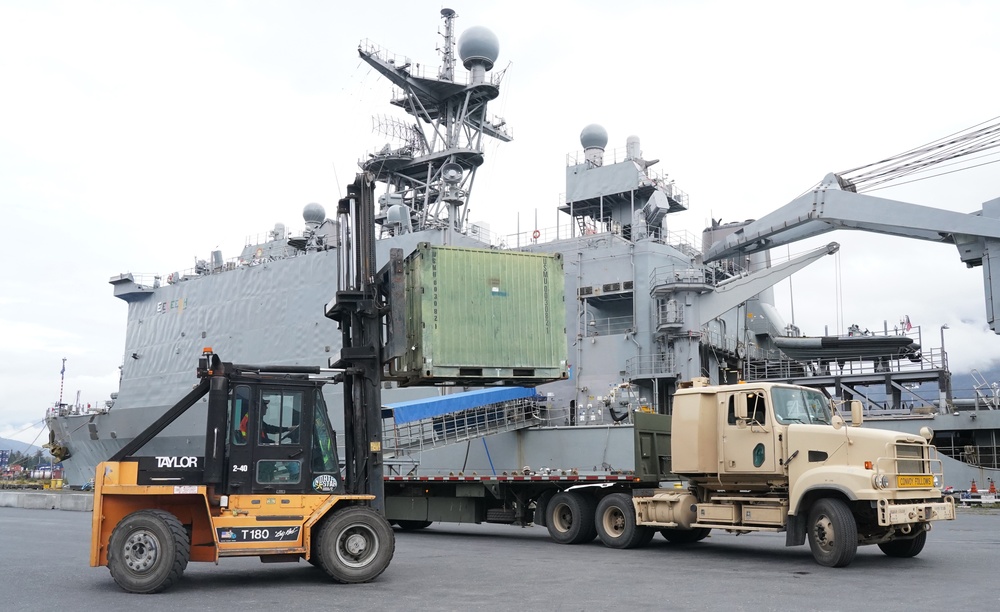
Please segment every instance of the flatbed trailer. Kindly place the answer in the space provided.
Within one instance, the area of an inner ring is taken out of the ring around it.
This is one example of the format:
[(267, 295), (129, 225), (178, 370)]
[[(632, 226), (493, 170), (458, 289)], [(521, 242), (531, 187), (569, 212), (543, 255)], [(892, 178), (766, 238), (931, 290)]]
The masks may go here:
[(593, 521), (589, 520), (601, 499), (613, 493), (634, 493), (659, 487), (658, 482), (648, 482), (633, 474), (529, 473), (531, 474), (392, 476), (384, 477), (387, 519), (404, 530), (422, 529), (433, 522), (492, 523), (525, 526), (533, 524), (546, 527), (555, 542), (570, 544), (592, 540)]

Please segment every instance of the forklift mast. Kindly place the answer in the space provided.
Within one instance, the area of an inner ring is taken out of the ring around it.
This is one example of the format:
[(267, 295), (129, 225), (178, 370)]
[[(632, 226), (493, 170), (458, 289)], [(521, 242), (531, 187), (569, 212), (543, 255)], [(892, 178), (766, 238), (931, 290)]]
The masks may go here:
[(346, 197), (339, 200), (337, 212), (340, 228), (338, 284), (335, 300), (326, 306), (326, 316), (336, 321), (342, 333), (341, 357), (329, 365), (334, 369), (343, 369), (345, 434), (345, 464), (348, 493), (375, 495), (371, 507), (383, 513), (385, 506), (381, 449), (381, 400), (380, 379), (382, 371), (382, 320), (389, 311), (386, 299), (380, 293), (376, 277), (374, 176), (370, 173), (358, 173), (354, 183), (348, 186)]

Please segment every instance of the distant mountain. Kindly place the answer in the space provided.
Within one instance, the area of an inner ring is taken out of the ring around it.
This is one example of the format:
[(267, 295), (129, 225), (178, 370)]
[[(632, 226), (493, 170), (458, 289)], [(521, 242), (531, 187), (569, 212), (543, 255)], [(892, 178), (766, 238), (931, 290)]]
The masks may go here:
[(43, 450), (43, 453), (47, 456), (48, 453), (39, 447), (27, 443), (5, 438), (0, 438), (0, 450), (9, 450), (13, 452), (16, 451), (23, 453), (32, 455), (39, 450)]

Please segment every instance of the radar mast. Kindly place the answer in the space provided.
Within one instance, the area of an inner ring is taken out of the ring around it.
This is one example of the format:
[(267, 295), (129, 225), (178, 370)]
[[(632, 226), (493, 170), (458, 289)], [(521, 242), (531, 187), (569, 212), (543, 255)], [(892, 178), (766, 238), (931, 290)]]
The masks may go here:
[[(425, 67), (364, 41), (359, 46), (360, 57), (396, 86), (391, 101), (416, 120), (411, 124), (402, 119), (384, 117), (375, 119), (375, 131), (390, 137), (391, 141), (359, 162), (361, 168), (387, 187), (380, 197), (375, 220), (383, 234), (397, 234), (431, 228), (448, 228), (450, 232), (464, 232), (470, 194), (476, 171), (483, 162), (484, 135), (508, 143), (512, 138), (503, 119), (486, 115), (488, 102), (498, 97), (504, 71), (491, 73), (499, 52), (499, 41), (491, 31), (481, 26), (469, 28), (454, 40), (455, 11), (446, 8), (441, 10), (444, 28), (442, 45), (438, 48), (443, 65), (434, 76), (425, 76)], [(467, 72), (456, 69), (456, 43), (459, 58)]]

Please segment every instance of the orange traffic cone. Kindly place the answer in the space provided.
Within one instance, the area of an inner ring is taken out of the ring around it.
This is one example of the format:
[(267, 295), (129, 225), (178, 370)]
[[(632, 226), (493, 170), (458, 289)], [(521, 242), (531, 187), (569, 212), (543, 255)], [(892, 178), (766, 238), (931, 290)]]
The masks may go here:
[(992, 478), (989, 478), (989, 486), (988, 493), (996, 495), (997, 491), (995, 484)]
[(970, 493), (978, 493), (978, 488), (977, 490), (976, 482), (973, 480), (971, 484)]

